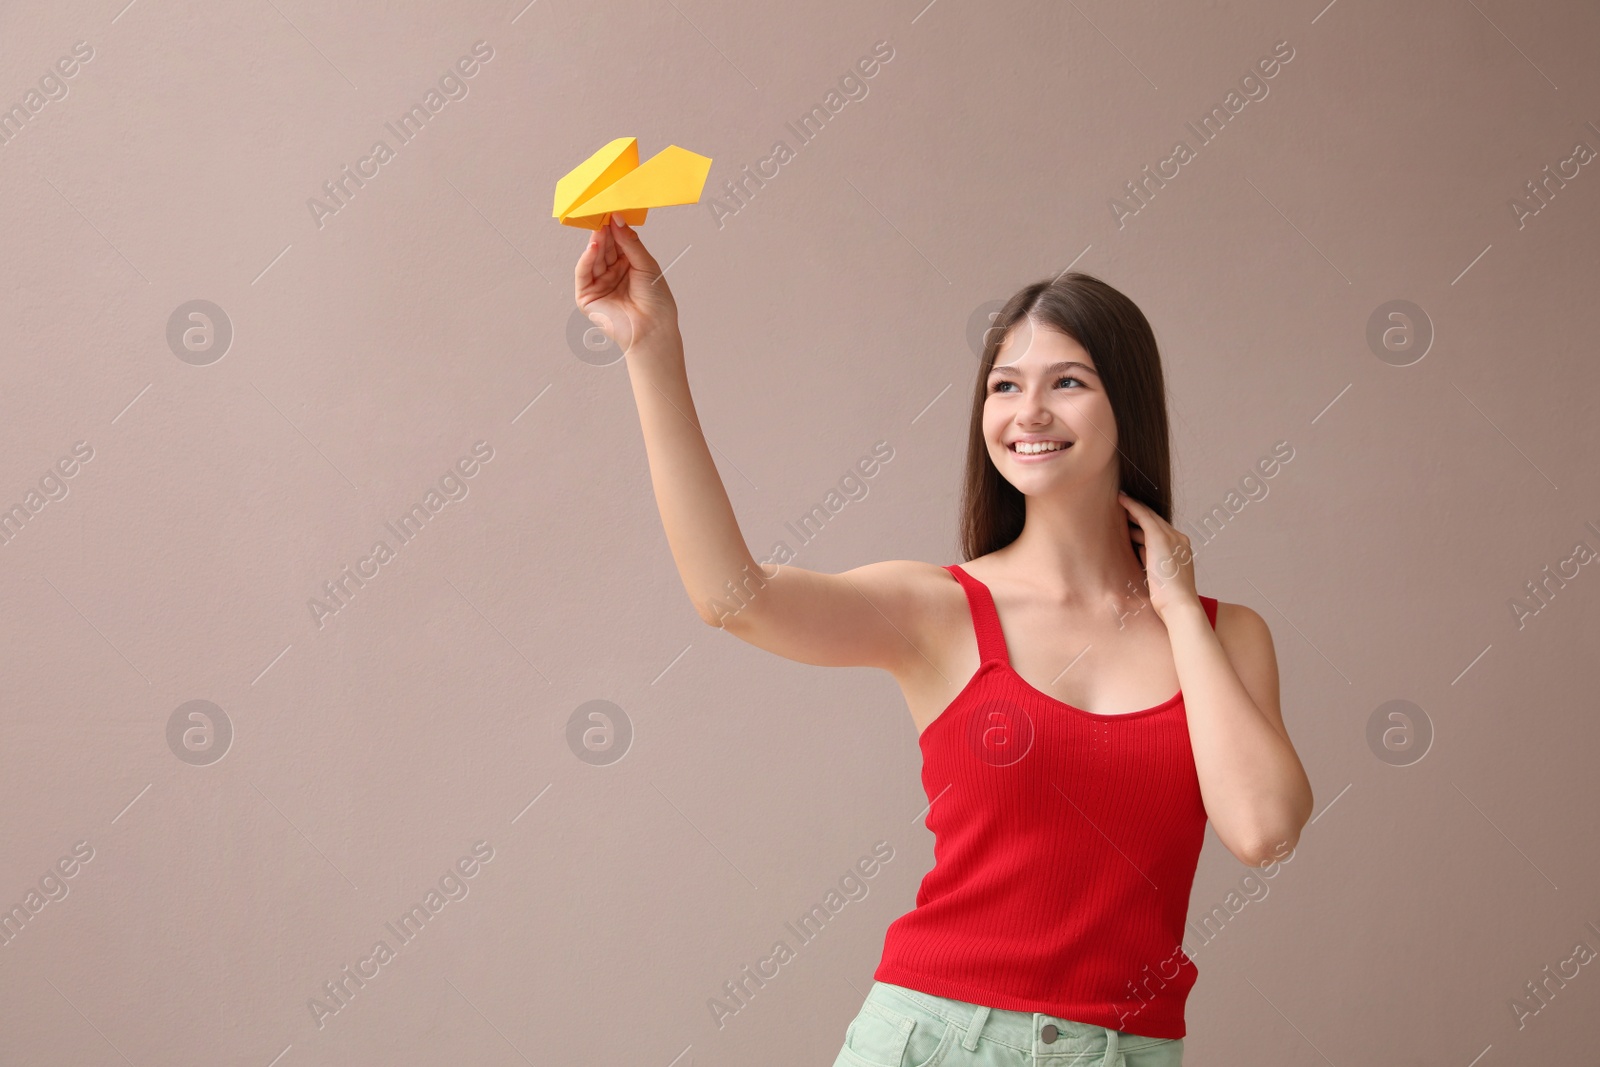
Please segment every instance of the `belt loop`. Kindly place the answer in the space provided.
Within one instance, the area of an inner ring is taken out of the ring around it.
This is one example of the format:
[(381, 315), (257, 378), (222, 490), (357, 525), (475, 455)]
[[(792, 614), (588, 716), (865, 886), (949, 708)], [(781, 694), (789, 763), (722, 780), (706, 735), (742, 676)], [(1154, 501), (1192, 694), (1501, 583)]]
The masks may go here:
[(1103, 1067), (1122, 1067), (1125, 1061), (1119, 1050), (1119, 1044), (1120, 1032), (1106, 1027), (1107, 1046), (1102, 1061)]
[(966, 1032), (962, 1042), (963, 1047), (970, 1052), (976, 1049), (981, 1032), (991, 1010), (988, 1006), (978, 1004), (966, 1028)]

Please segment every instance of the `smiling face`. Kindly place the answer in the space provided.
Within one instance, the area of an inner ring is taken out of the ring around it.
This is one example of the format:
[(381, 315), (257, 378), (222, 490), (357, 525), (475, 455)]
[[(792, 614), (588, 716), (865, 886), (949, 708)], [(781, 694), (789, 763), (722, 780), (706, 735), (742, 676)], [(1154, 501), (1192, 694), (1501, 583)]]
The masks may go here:
[(992, 462), (1003, 477), (1024, 494), (1038, 493), (1064, 482), (1081, 482), (1101, 477), (1116, 481), (1116, 428), (1110, 402), (1090, 355), (1075, 339), (1024, 317), (1005, 336), (987, 380), (983, 412), (983, 430)]

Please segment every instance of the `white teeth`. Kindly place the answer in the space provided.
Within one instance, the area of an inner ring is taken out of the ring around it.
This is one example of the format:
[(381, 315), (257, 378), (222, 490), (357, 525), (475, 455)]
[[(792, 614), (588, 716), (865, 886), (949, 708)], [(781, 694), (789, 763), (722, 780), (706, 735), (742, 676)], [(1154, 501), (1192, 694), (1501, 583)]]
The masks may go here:
[(1068, 443), (1063, 442), (1052, 442), (1024, 443), (1018, 442), (1013, 447), (1015, 452), (1030, 455), (1065, 449)]

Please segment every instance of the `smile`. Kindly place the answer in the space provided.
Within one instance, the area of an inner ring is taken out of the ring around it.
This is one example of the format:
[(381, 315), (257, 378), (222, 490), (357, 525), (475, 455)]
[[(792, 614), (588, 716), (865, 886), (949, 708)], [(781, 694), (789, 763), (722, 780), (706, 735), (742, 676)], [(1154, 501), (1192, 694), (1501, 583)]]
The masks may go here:
[(1044, 462), (1068, 450), (1071, 446), (1071, 442), (1021, 442), (1008, 445), (1008, 449), (1019, 462), (1028, 463)]

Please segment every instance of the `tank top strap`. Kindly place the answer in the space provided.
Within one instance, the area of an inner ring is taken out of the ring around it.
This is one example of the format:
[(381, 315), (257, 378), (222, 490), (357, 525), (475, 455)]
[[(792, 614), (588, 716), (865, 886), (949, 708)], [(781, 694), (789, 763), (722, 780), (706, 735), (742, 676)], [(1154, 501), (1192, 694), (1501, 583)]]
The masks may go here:
[(1218, 607), (1218, 600), (1214, 598), (1201, 594), (1199, 598), (1206, 613), (1209, 621), (1213, 630), (1216, 628), (1216, 623)]
[(981, 661), (996, 660), (1009, 666), (1009, 656), (992, 596), (986, 585), (966, 573), (959, 565), (952, 564), (945, 566), (961, 585), (966, 595), (977, 638)]

